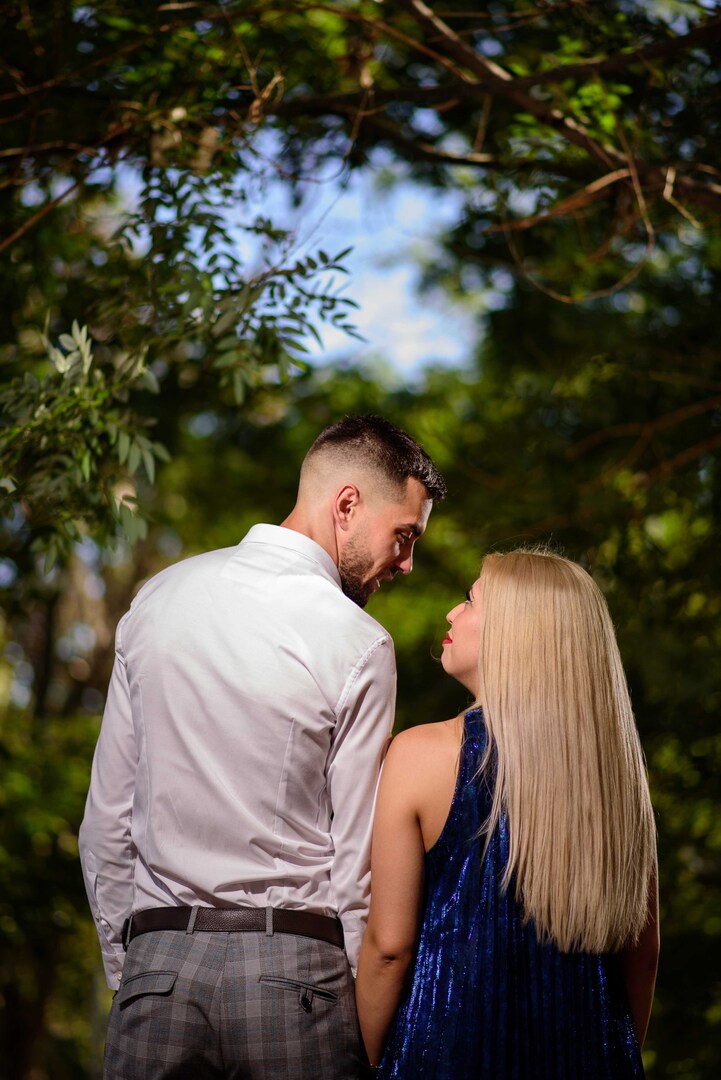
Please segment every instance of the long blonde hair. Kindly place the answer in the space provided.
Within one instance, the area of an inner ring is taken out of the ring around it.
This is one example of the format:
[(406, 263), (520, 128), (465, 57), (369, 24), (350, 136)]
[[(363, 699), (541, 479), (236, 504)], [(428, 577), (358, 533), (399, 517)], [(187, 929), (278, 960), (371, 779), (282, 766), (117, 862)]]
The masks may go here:
[(510, 851), (503, 884), (507, 889), (514, 879), (526, 920), (533, 919), (540, 941), (552, 941), (563, 951), (584, 950), (596, 953), (615, 951), (635, 940), (645, 923), (649, 882), (655, 866), (655, 827), (644, 761), (616, 639), (605, 599), (590, 575), (577, 564), (543, 548), (488, 555), (482, 565), (479, 587), (480, 616), (479, 699), (490, 735), (483, 767), (497, 755), (497, 775), (487, 837), (505, 812), (508, 824)]

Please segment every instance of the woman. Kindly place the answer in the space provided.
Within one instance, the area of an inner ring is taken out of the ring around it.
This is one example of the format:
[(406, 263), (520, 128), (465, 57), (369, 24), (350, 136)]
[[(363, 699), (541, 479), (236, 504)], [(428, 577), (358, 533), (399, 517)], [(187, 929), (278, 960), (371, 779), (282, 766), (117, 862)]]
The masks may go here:
[(643, 759), (611, 620), (600, 590), (581, 567), (548, 551), (518, 551), (488, 556), (466, 600), (447, 615), (451, 627), (443, 644), (442, 667), (472, 692), (477, 707), (452, 720), (411, 729), (393, 741), (383, 769), (373, 834), (371, 911), (358, 971), (356, 1002), (370, 1065), (383, 1078), (526, 1080), (611, 1080), (644, 1076), (640, 1055), (651, 1009), (658, 953), (655, 829)]

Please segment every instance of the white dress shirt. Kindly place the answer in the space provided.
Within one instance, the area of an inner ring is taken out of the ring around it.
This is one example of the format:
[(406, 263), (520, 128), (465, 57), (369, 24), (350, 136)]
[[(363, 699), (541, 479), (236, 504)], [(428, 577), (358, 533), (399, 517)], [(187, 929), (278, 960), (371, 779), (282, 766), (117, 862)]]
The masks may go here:
[(395, 666), (392, 641), (380, 625), (342, 593), (337, 568), (328, 554), (309, 537), (282, 527), (256, 524), (238, 546), (193, 557), (162, 571), (142, 588), (116, 631), (116, 659), (94, 761), (80, 844), (85, 883), (99, 935), (108, 984), (117, 989), (125, 957), (120, 938), (123, 921), (133, 911), (156, 906), (230, 904), (310, 910), (341, 917), (350, 965), (355, 968), (368, 907), (370, 831), (373, 799), (381, 755), (391, 729), (395, 700)]

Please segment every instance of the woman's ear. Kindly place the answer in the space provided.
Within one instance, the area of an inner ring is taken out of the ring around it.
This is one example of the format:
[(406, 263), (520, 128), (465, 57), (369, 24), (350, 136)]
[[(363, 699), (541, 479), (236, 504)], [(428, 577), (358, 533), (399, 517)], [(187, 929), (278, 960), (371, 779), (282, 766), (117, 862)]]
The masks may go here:
[(347, 530), (357, 515), (360, 502), (360, 494), (358, 488), (354, 485), (349, 483), (344, 485), (336, 494), (333, 504), (334, 521), (342, 530)]

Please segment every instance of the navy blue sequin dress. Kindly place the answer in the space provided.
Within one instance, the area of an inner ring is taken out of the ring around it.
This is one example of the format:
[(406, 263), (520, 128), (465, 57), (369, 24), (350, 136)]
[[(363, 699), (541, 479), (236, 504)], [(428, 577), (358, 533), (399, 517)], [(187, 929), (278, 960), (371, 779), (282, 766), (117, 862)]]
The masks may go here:
[(457, 784), (447, 822), (438, 841), (425, 857), (426, 906), (410, 988), (393, 1022), (379, 1072), (383, 1080), (623, 1080), (645, 1076), (616, 956), (562, 952), (552, 945), (539, 946), (532, 924), (524, 926), (519, 905), (499, 888), (508, 854), (508, 832), (503, 819), (483, 860), (484, 839), (477, 836), (490, 811), (491, 794), (487, 784), (474, 778), (488, 739), (480, 708), (467, 713)]

